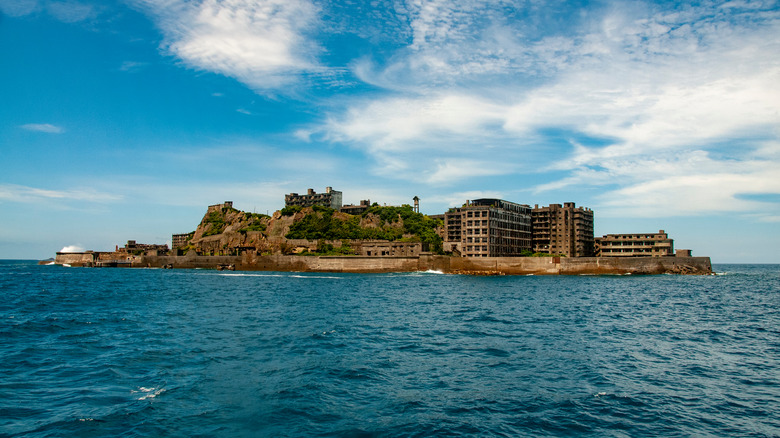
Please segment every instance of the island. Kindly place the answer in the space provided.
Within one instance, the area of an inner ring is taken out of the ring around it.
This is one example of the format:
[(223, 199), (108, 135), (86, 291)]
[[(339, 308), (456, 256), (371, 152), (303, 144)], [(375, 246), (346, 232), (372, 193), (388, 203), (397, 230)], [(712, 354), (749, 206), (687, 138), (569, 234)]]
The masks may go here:
[(665, 232), (611, 234), (596, 238), (593, 234), (593, 211), (570, 202), (540, 207), (497, 199), (468, 200), (461, 206), (439, 215), (425, 215), (419, 212), (419, 198), (415, 196), (412, 205), (384, 206), (365, 200), (356, 205), (341, 205), (342, 193), (328, 187), (323, 194), (310, 189), (306, 195), (285, 194), (285, 208), (268, 215), (237, 210), (230, 201), (209, 206), (194, 232), (172, 234), (171, 244), (142, 244), (132, 240), (112, 251), (58, 252), (53, 263), (67, 266), (272, 271), (371, 273), (431, 271), (453, 274), (488, 275), (577, 275), (712, 274), (710, 257), (693, 257), (690, 250), (674, 250), (672, 241)]

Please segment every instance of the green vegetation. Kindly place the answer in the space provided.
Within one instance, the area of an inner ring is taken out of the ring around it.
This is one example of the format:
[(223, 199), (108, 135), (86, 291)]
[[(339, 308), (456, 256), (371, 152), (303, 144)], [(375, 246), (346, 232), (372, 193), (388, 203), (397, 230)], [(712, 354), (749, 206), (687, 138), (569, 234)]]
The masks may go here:
[(225, 221), (225, 214), (221, 211), (213, 211), (206, 216), (203, 221), (202, 225), (207, 226), (207, 229), (203, 232), (203, 237), (220, 234), (223, 232), (227, 225)]
[[(285, 237), (289, 239), (328, 240), (336, 240), (351, 239), (360, 240), (419, 241), (428, 247), (431, 252), (442, 253), (442, 239), (435, 231), (437, 227), (441, 225), (441, 221), (432, 219), (422, 214), (414, 212), (409, 204), (399, 207), (382, 207), (375, 204), (362, 214), (363, 218), (371, 214), (381, 218), (383, 225), (379, 228), (365, 228), (360, 226), (360, 216), (351, 216), (347, 219), (341, 219), (335, 216), (336, 210), (330, 208), (318, 206), (313, 208), (315, 213), (307, 215), (301, 220), (291, 225), (290, 230)], [(404, 238), (404, 234), (414, 236), (410, 238)], [(400, 222), (403, 226), (396, 225)]]
[(281, 215), (284, 216), (291, 216), (301, 211), (303, 207), (299, 206), (286, 206), (280, 210)]
[(245, 212), (245, 220), (249, 220), (249, 224), (245, 227), (239, 230), (239, 233), (245, 234), (249, 231), (254, 231), (265, 232), (267, 228), (267, 224), (264, 220), (270, 217), (262, 214), (253, 213)]
[(304, 256), (334, 256), (355, 255), (355, 251), (351, 247), (348, 241), (342, 241), (342, 246), (335, 249), (332, 244), (327, 243), (323, 240), (319, 240), (318, 245), (316, 251), (312, 252), (306, 251), (300, 254)]

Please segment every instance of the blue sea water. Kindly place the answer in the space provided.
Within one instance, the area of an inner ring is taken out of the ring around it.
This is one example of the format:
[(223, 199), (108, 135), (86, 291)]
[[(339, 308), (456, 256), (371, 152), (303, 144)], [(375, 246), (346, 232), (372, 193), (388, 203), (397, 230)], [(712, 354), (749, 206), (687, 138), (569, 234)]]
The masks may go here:
[(0, 436), (51, 437), (134, 436), (389, 436), (755, 436), (780, 436), (780, 265), (716, 265), (714, 276), (533, 276), (479, 277), (418, 273), (376, 275), (69, 268), (18, 261), (0, 261)]

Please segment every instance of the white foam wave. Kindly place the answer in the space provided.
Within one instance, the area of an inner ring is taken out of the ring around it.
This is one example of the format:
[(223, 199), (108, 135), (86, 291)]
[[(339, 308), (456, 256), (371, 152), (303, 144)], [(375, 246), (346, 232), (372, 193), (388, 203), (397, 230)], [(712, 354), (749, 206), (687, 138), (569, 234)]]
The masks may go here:
[(325, 276), (305, 275), (290, 275), (291, 278), (304, 278), (325, 279), (341, 279), (341, 277), (331, 276)]
[(256, 274), (236, 273), (221, 273), (217, 275), (223, 276), (234, 277), (283, 277), (283, 275), (277, 274)]
[(423, 271), (419, 271), (417, 272), (428, 274), (444, 274), (444, 272), (439, 270), (435, 270), (429, 269), (430, 270)]
[(136, 400), (145, 400), (154, 398), (166, 391), (164, 388), (157, 388), (153, 387), (149, 388), (145, 387), (139, 387), (137, 391), (132, 391), (132, 393), (140, 393), (138, 392), (145, 394), (140, 397)]

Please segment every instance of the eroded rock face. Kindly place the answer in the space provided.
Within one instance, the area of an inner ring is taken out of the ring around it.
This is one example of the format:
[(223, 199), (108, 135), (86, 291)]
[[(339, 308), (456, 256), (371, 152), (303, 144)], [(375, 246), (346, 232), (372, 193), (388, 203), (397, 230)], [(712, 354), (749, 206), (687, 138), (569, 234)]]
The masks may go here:
[[(273, 254), (288, 253), (294, 249), (285, 237), (293, 224), (312, 214), (323, 214), (309, 207), (304, 208), (292, 215), (285, 216), (279, 211), (274, 212), (272, 216), (243, 212), (228, 206), (210, 206), (199, 224), (190, 242), (190, 246), (198, 253), (205, 254), (231, 254), (240, 249), (254, 249), (259, 253), (269, 253)], [(386, 222), (377, 215), (370, 213), (359, 218), (359, 226), (363, 228), (403, 228), (403, 222), (400, 217), (396, 222)], [(350, 220), (353, 216), (346, 213), (336, 212), (334, 218), (344, 221)], [(411, 237), (410, 234), (402, 237)]]
[(239, 211), (231, 207), (223, 207), (218, 209), (210, 208), (204, 216), (197, 228), (189, 244), (199, 253), (216, 253), (229, 251), (232, 249), (252, 247), (263, 251), (268, 247), (266, 233), (273, 219), (269, 216)]

